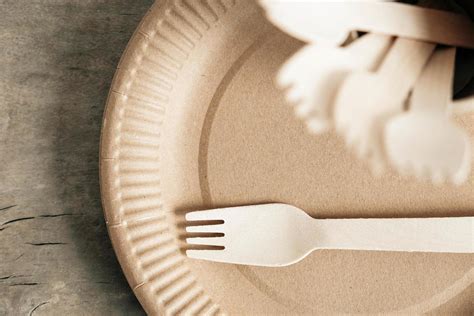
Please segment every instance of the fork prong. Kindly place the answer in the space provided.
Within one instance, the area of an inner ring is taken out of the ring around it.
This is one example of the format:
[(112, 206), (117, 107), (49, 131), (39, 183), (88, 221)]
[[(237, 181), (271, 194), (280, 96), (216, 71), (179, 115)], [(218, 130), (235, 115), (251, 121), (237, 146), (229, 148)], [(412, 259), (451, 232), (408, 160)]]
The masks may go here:
[(187, 249), (186, 254), (189, 258), (205, 260), (220, 262), (227, 262), (225, 250), (197, 250), (191, 249), (193, 250), (188, 250)]
[(192, 226), (188, 226), (186, 227), (186, 231), (190, 233), (222, 233), (223, 231), (223, 224), (220, 224), (216, 225), (210, 225)]
[(187, 238), (186, 241), (188, 244), (197, 245), (219, 246), (225, 246), (224, 243), (224, 237), (193, 237), (191, 238)]
[(213, 209), (215, 210), (210, 210), (196, 211), (188, 213), (185, 216), (186, 220), (191, 221), (205, 221), (218, 220), (222, 220), (220, 214), (220, 209)]

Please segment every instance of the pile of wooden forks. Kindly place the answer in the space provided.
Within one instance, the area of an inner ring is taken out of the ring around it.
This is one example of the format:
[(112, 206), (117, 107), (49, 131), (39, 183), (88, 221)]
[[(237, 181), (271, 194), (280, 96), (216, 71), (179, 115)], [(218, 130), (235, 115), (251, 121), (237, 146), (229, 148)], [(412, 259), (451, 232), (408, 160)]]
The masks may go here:
[[(295, 114), (304, 121), (310, 132), (317, 134), (333, 130), (343, 137), (348, 147), (356, 152), (359, 158), (367, 161), (375, 174), (381, 174), (389, 165), (403, 175), (414, 175), (419, 179), (427, 179), (437, 184), (449, 182), (460, 185), (468, 180), (471, 167), (471, 143), (469, 135), (453, 122), (453, 113), (471, 112), (474, 108), (474, 97), (469, 97), (460, 102), (453, 102), (453, 81), (457, 49), (474, 49), (474, 24), (455, 1), (431, 0), (422, 0), (416, 5), (390, 1), (316, 1), (260, 0), (269, 20), (283, 31), (308, 43), (284, 64), (278, 76), (278, 82), (285, 90), (286, 99), (294, 106)], [(474, 80), (474, 67), (471, 63), (457, 70), (465, 80), (457, 80), (454, 92), (462, 91), (467, 82)]]

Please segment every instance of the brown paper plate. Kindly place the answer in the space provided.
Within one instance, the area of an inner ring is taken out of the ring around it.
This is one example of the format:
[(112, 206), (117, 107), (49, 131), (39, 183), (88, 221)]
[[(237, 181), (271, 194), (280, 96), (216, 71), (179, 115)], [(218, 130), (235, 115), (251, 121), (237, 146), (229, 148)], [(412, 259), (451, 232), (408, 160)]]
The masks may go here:
[[(322, 137), (309, 136), (301, 122), (297, 120), (272, 81), (281, 63), (303, 44), (268, 25), (255, 1), (221, 0), (162, 1), (154, 5), (134, 35), (122, 59), (112, 87), (103, 122), (101, 153), (101, 180), (103, 203), (111, 239), (127, 279), (148, 314), (251, 314), (404, 313), (473, 313), (474, 255), (343, 251), (317, 251), (298, 264), (284, 268), (260, 268), (222, 264), (187, 259), (184, 254), (183, 214), (187, 211), (213, 207), (269, 202), (285, 202), (302, 208), (315, 217), (474, 216), (473, 182), (458, 188), (433, 186), (403, 180), (392, 174), (375, 180), (363, 165), (344, 149), (343, 142), (331, 133)], [(460, 121), (474, 136), (473, 116), (461, 117)]]

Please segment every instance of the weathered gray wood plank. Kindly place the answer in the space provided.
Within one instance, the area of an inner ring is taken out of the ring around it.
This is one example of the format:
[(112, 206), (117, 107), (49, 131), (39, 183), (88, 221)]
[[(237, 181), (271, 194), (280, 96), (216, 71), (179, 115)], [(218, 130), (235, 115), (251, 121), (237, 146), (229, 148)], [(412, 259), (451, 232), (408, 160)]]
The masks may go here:
[(139, 315), (143, 312), (123, 276), (108, 239), (100, 202), (98, 171), (98, 152), (101, 118), (109, 86), (121, 53), (136, 26), (153, 1), (149, 0), (0, 0), (0, 315)]

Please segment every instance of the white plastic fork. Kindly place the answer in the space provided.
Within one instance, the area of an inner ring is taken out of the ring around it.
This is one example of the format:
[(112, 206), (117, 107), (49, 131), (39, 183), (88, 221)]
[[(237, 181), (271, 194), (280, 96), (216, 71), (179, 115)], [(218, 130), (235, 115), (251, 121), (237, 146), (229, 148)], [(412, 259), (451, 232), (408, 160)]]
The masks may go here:
[(187, 238), (187, 243), (191, 245), (221, 246), (221, 249), (190, 249), (185, 252), (191, 258), (236, 264), (276, 267), (287, 266), (298, 262), (316, 249), (336, 249), (415, 252), (474, 253), (474, 217), (430, 218), (372, 219), (313, 219), (299, 208), (285, 204), (263, 204), (192, 212), (185, 215), (189, 225), (200, 223), (192, 221), (220, 221), (222, 224), (185, 227), (188, 233), (200, 233), (208, 236), (212, 233), (221, 234), (216, 237), (199, 237)]

